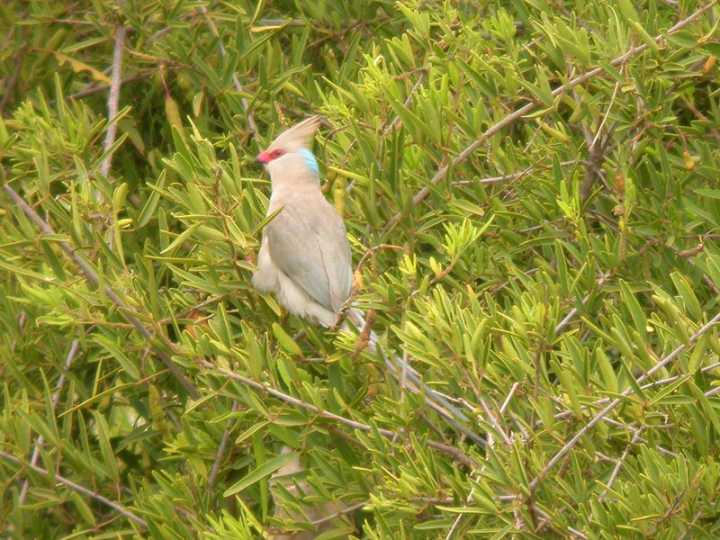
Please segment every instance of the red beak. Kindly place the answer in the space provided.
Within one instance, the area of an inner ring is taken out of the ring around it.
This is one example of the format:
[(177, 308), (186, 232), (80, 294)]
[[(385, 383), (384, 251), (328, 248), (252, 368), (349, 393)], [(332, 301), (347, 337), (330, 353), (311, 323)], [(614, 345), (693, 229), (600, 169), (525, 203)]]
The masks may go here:
[(265, 164), (272, 160), (267, 152), (262, 152), (256, 157), (256, 161), (260, 163)]

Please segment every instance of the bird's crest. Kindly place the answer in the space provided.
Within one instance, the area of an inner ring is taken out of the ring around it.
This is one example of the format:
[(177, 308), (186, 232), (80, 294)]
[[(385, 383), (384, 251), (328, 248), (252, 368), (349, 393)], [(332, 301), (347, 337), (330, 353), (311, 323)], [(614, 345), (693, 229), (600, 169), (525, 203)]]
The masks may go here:
[(314, 115), (289, 128), (278, 136), (269, 146), (268, 150), (279, 148), (288, 151), (295, 151), (301, 148), (310, 148), (315, 134), (321, 123), (321, 117), (318, 115)]

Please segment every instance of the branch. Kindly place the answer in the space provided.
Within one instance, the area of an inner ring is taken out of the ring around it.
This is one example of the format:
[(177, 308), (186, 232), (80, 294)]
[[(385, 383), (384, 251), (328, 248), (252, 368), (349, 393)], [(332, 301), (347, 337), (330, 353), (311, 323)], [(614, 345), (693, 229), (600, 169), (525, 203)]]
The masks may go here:
[(89, 489), (55, 473), (51, 473), (45, 469), (31, 463), (25, 465), (22, 460), (4, 451), (0, 451), (0, 458), (7, 460), (22, 466), (26, 466), (30, 468), (34, 471), (50, 479), (65, 485), (70, 488), (95, 500), (115, 510), (137, 524), (145, 528), (148, 526), (145, 520), (133, 513), (124, 506), (105, 497)]
[[(598, 413), (563, 446), (550, 460), (536, 477), (529, 484), (530, 492), (534, 492), (539, 484), (553, 467), (559, 463), (563, 458), (579, 441), (582, 437), (601, 421), (622, 402), (624, 398), (632, 394), (634, 389), (634, 385), (626, 389), (619, 398), (614, 399)], [(661, 369), (671, 363), (683, 352), (687, 350), (696, 343), (698, 339), (704, 335), (717, 324), (720, 323), (720, 312), (691, 336), (687, 343), (679, 346), (663, 358), (636, 380), (636, 385), (638, 385)]]
[[(404, 359), (398, 356), (386, 356), (379, 346), (379, 337), (374, 331), (370, 330), (367, 342), (368, 349), (374, 353), (379, 353), (391, 373), (399, 382), (402, 388), (408, 388), (417, 394), (424, 394), (426, 398), (426, 403), (439, 414), (457, 431), (461, 432), (473, 441), (481, 446), (485, 446), (485, 440), (480, 436), (460, 423), (469, 421), (467, 416), (453, 405), (447, 398), (424, 383), (420, 374)], [(350, 309), (346, 315), (356, 326), (365, 327), (365, 321), (361, 313), (355, 309)]]
[(125, 25), (119, 24), (116, 29), (111, 76), (111, 82), (107, 105), (108, 105), (108, 127), (104, 143), (104, 151), (106, 155), (101, 165), (100, 170), (101, 174), (106, 177), (108, 176), (111, 168), (113, 154), (110, 151), (115, 141), (117, 130), (117, 125), (116, 118), (118, 111), (118, 106), (122, 76), (122, 61), (126, 30)]
[(370, 501), (363, 501), (346, 507), (341, 510), (331, 514), (310, 522), (314, 527), (321, 525), (336, 518), (355, 511), (362, 508), (370, 503)]
[[(467, 160), (483, 143), (506, 127), (538, 108), (542, 103), (532, 101), (514, 111), (486, 130), (459, 154), (447, 164), (440, 167), (430, 181), (428, 185), (419, 190), (412, 199), (412, 205), (417, 206), (428, 197), (433, 187), (445, 179), (450, 171)], [(654, 40), (657, 44), (667, 37), (674, 34), (698, 18), (716, 4), (717, 0), (713, 0), (673, 26), (666, 32), (655, 37)], [(552, 96), (556, 97), (577, 86), (605, 72), (605, 67), (597, 67), (574, 78), (552, 91)], [(614, 67), (624, 65), (633, 57), (647, 49), (650, 45), (644, 44), (629, 49), (622, 55), (612, 60), (609, 64)], [(403, 217), (403, 212), (397, 212), (387, 223), (382, 234), (387, 233), (395, 227)]]
[[(201, 360), (200, 364), (204, 367), (231, 379), (235, 380), (245, 385), (275, 397), (287, 403), (312, 412), (321, 418), (334, 421), (360, 431), (367, 432), (376, 432), (389, 439), (405, 438), (402, 433), (382, 428), (376, 428), (367, 424), (344, 417), (331, 412), (280, 391), (268, 385), (223, 368), (219, 368), (208, 361)], [(431, 440), (424, 441), (428, 446), (444, 453), (459, 463), (470, 468), (475, 468), (480, 465), (460, 449), (447, 444)]]
[[(97, 93), (103, 92), (111, 88), (111, 85), (100, 83), (91, 83), (82, 90), (68, 96), (69, 99), (76, 100), (84, 98)], [(155, 70), (150, 70), (146, 71), (140, 72), (122, 79), (119, 84), (119, 86), (152, 76), (155, 72)]]
[[(207, 483), (208, 492), (212, 492), (216, 480), (219, 472), (220, 465), (223, 459), (229, 439), (231, 428), (229, 427), (224, 430), (211, 470)], [(233, 413), (237, 411), (239, 407), (238, 401), (234, 401), (231, 410)]]
[(632, 438), (624, 450), (621, 456), (617, 461), (615, 465), (605, 488), (598, 498), (598, 502), (602, 502), (611, 488), (617, 477), (623, 464), (627, 458), (631, 449), (638, 441), (641, 437), (642, 432), (644, 428), (640, 427), (634, 431)]
[[(55, 390), (51, 399), (52, 411), (54, 412), (57, 406), (63, 386), (64, 386), (66, 373), (69, 369), (75, 358), (79, 347), (79, 340), (73, 339), (70, 349), (66, 357), (64, 367), (57, 382)], [(30, 464), (32, 466), (36, 465), (40, 455), (40, 449), (44, 443), (44, 438), (41, 434), (36, 439), (31, 457)], [(19, 497), (18, 505), (23, 505), (29, 488), (29, 482), (27, 478), (23, 481)]]
[[(680, 380), (682, 378), (689, 379), (693, 374), (686, 374), (682, 376), (678, 375), (672, 376), (645, 384), (639, 387), (642, 390), (663, 386)], [(700, 373), (706, 373), (720, 367), (720, 362), (716, 362), (704, 367), (699, 370)], [(555, 413), (554, 418), (559, 420), (574, 415), (574, 411), (567, 410), (556, 414)], [(720, 387), (716, 387), (710, 390), (709, 390), (704, 393), (705, 397), (710, 397), (719, 393), (720, 393)], [(593, 402), (593, 403), (588, 406), (599, 406), (609, 402), (611, 398), (603, 398)], [(581, 407), (585, 408), (587, 406), (584, 405)]]
[[(422, 70), (416, 81), (411, 88), (403, 104), (404, 107), (408, 107), (412, 102), (414, 95), (417, 90), (422, 84), (424, 80), (426, 72)], [(395, 130), (401, 123), (401, 119), (399, 115), (395, 115), (392, 121), (390, 122), (383, 128), (382, 133), (383, 138), (388, 136), (390, 132)]]
[[(236, 90), (241, 96), (241, 101), (243, 108), (247, 115), (247, 122), (251, 132), (254, 136), (257, 132), (257, 126), (247, 98), (243, 96), (244, 90), (239, 81), (236, 71), (233, 71), (232, 77), (234, 86)], [(223, 43), (220, 37), (217, 27), (212, 19), (209, 15), (206, 7), (202, 6), (200, 9), (207, 21), (212, 33), (218, 40), (218, 46), (221, 56), (225, 59), (227, 54)]]
[[(574, 306), (567, 314), (557, 325), (554, 330), (554, 335), (557, 336), (562, 333), (579, 312), (579, 308)], [(601, 288), (610, 276), (610, 272), (606, 273), (602, 273), (596, 281), (596, 285)], [(581, 307), (584, 307), (590, 299), (590, 293), (588, 293), (581, 302)]]
[(3, 114), (6, 106), (14, 96), (15, 92), (15, 89), (22, 67), (23, 58), (27, 49), (27, 46), (23, 46), (15, 55), (15, 65), (12, 73), (10, 74), (9, 78), (3, 81), (3, 86), (4, 94), (0, 100), (0, 118)]
[[(97, 273), (90, 264), (77, 254), (69, 242), (65, 240), (59, 240), (58, 244), (67, 257), (75, 262), (86, 279), (93, 286), (101, 287), (105, 294), (118, 309), (122, 315), (153, 347), (163, 363), (193, 399), (197, 399), (200, 395), (197, 389), (186, 377), (166, 352), (160, 349), (154, 344), (153, 335), (131, 312), (130, 308), (109, 285), (103, 285)], [(46, 235), (52, 235), (56, 234), (50, 225), (39, 216), (36, 211), (25, 202), (7, 183), (3, 188), (13, 201), (38, 228)]]

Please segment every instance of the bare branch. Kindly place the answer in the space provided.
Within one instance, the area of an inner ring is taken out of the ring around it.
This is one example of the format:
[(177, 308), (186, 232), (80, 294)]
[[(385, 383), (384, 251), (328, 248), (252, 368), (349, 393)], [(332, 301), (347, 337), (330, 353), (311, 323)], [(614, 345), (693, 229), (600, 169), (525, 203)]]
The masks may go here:
[[(219, 472), (220, 465), (224, 457), (230, 434), (231, 428), (229, 427), (224, 430), (221, 441), (216, 454), (207, 483), (208, 492), (212, 491)], [(231, 410), (234, 414), (239, 408), (238, 401), (234, 401)]]
[[(163, 336), (154, 336), (132, 313), (131, 309), (109, 285), (101, 284), (101, 280), (94, 268), (77, 253), (69, 242), (64, 240), (58, 240), (58, 244), (67, 257), (75, 262), (86, 279), (91, 285), (101, 287), (105, 294), (129, 323), (152, 345), (156, 353), (167, 368), (184, 388), (193, 399), (197, 399), (200, 395), (197, 389), (185, 376), (180, 369), (172, 360), (167, 353), (156, 346), (155, 339)], [(41, 218), (37, 212), (24, 201), (7, 183), (3, 188), (13, 201), (25, 214), (44, 234), (55, 236), (55, 232), (49, 224)]]
[(145, 528), (147, 527), (147, 522), (143, 519), (130, 511), (126, 507), (99, 494), (58, 474), (49, 472), (45, 469), (33, 464), (26, 464), (20, 459), (4, 451), (0, 451), (0, 458), (7, 460), (22, 466), (28, 467), (37, 473), (62, 484), (103, 504), (115, 510), (137, 524)]
[[(232, 77), (234, 86), (236, 90), (241, 96), (241, 102), (247, 115), (247, 123), (253, 135), (257, 134), (257, 126), (247, 98), (243, 96), (244, 90), (238, 79), (237, 73), (234, 70)], [(203, 5), (200, 9), (207, 21), (212, 33), (218, 40), (218, 47), (221, 55), (224, 59), (227, 54), (216, 25), (212, 18), (210, 17), (206, 7)]]
[[(417, 90), (422, 84), (425, 78), (426, 72), (422, 71), (413, 85), (408, 94), (403, 104), (407, 108), (412, 102), (414, 95)], [(396, 129), (400, 124), (401, 120), (399, 115), (395, 115), (392, 121), (387, 124), (382, 131), (382, 136), (385, 137), (392, 131)]]
[[(467, 416), (453, 405), (447, 398), (424, 383), (419, 373), (402, 358), (396, 355), (387, 356), (381, 349), (379, 345), (379, 336), (371, 329), (367, 343), (368, 348), (371, 352), (380, 354), (390, 372), (400, 383), (402, 387), (411, 389), (415, 393), (425, 395), (427, 404), (442, 416), (453, 428), (466, 436), (481, 446), (485, 445), (485, 440), (480, 436), (459, 422), (468, 422)], [(365, 323), (363, 315), (357, 309), (349, 309), (346, 316), (357, 326), (364, 327)]]
[[(620, 404), (625, 398), (633, 393), (634, 386), (631, 386), (622, 393), (621, 397), (614, 399), (579, 430), (550, 460), (535, 478), (528, 485), (533, 493), (539, 484), (553, 467), (558, 464), (571, 449), (578, 443), (581, 438)], [(704, 335), (716, 325), (720, 322), (720, 311), (714, 317), (691, 336), (687, 343), (679, 346), (659, 361), (635, 381), (637, 385), (645, 380), (667, 365), (671, 363), (683, 352), (687, 350), (696, 343), (698, 339)]]
[[(66, 374), (75, 358), (79, 347), (79, 341), (75, 339), (71, 342), (71, 346), (66, 358), (64, 366), (57, 383), (51, 400), (52, 410), (54, 412), (57, 406), (63, 386), (65, 382)], [(44, 438), (41, 434), (37, 436), (31, 456), (30, 465), (35, 466), (40, 456), (40, 449), (44, 443)], [(24, 479), (19, 496), (19, 505), (23, 505), (30, 485), (28, 479)]]
[[(686, 374), (684, 375), (677, 375), (650, 382), (639, 387), (642, 390), (644, 390), (673, 383), (682, 379), (689, 379), (693, 374)], [(700, 369), (700, 373), (706, 373), (715, 369), (720, 368), (720, 362), (716, 362)], [(573, 415), (574, 414), (570, 409), (562, 412), (555, 414), (554, 419), (563, 419)], [(611, 398), (603, 398), (593, 402), (590, 406), (599, 406), (609, 402)], [(720, 393), (720, 387), (717, 387), (708, 391), (703, 394), (707, 397), (709, 397)]]
[(515, 382), (512, 386), (499, 410), (501, 416), (503, 415), (516, 391), (520, 384), (521, 383)]
[(599, 126), (593, 139), (588, 149), (592, 152), (592, 151), (596, 145), (611, 111), (618, 92), (620, 86), (620, 82), (616, 82), (611, 98), (610, 102), (607, 108)]
[(343, 515), (353, 512), (367, 505), (371, 501), (364, 501), (346, 507), (339, 511), (316, 520), (312, 521), (311, 524), (316, 527), (322, 524), (332, 520)]
[[(478, 136), (475, 140), (448, 163), (439, 168), (428, 184), (415, 194), (412, 201), (413, 206), (417, 206), (429, 196), (433, 187), (438, 184), (446, 178), (450, 170), (465, 162), (481, 145), (494, 135), (539, 107), (542, 103), (535, 101), (531, 101), (503, 118)], [(552, 91), (552, 96), (557, 97), (599, 75), (605, 71), (605, 67), (597, 67), (574, 78)], [(655, 37), (654, 42), (660, 42), (667, 37), (674, 34), (698, 18), (716, 4), (717, 0), (713, 0), (677, 23), (666, 32)], [(614, 67), (622, 66), (635, 56), (647, 49), (650, 46), (647, 43), (629, 48), (624, 54), (614, 59), (609, 64)], [(403, 213), (398, 211), (387, 223), (383, 231), (384, 235), (394, 228), (403, 217)]]
[[(502, 437), (503, 441), (507, 446), (511, 446), (512, 442), (511, 438), (507, 435), (502, 427), (499, 423), (497, 418), (487, 405), (484, 399), (480, 398), (480, 403), (485, 413), (485, 416), (498, 434)], [(491, 445), (489, 438), (488, 440), (488, 445)]]
[[(220, 368), (209, 362), (202, 359), (201, 366), (255, 389), (268, 394), (287, 403), (312, 412), (319, 417), (336, 422), (361, 431), (368, 432), (376, 431), (388, 439), (401, 439), (405, 438), (402, 433), (397, 432), (382, 428), (375, 428), (369, 425), (338, 415), (295, 397), (284, 393), (264, 383), (259, 382), (224, 368)], [(442, 452), (451, 457), (460, 464), (472, 468), (476, 468), (479, 464), (460, 449), (444, 443), (429, 440), (425, 443), (430, 447)]]
[[(556, 336), (563, 332), (570, 323), (577, 315), (579, 312), (579, 308), (573, 307), (567, 314), (555, 327), (554, 332)], [(610, 276), (610, 273), (602, 273), (596, 282), (597, 286), (600, 287), (605, 283)], [(583, 308), (590, 298), (590, 294), (587, 294), (580, 303)]]
[(631, 448), (637, 443), (641, 436), (643, 429), (642, 427), (635, 430), (631, 440), (624, 450), (621, 456), (617, 461), (614, 467), (607, 484), (598, 499), (601, 503), (603, 501), (608, 493), (617, 477), (622, 466), (629, 454)]
[(104, 151), (106, 155), (101, 165), (100, 170), (101, 174), (106, 177), (109, 175), (113, 156), (110, 150), (114, 144), (117, 132), (117, 126), (116, 117), (118, 113), (118, 106), (122, 77), (122, 64), (123, 52), (126, 34), (126, 27), (120, 23), (116, 28), (114, 47), (110, 89), (108, 97), (108, 126), (104, 143)]

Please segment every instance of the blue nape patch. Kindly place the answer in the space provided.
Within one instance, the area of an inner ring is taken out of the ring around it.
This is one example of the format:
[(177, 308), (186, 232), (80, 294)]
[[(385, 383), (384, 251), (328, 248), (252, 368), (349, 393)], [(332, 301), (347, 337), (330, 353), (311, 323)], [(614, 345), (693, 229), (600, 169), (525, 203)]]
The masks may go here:
[(305, 148), (301, 148), (298, 152), (303, 158), (308, 168), (312, 171), (317, 175), (319, 175), (319, 166), (317, 161), (312, 151)]

